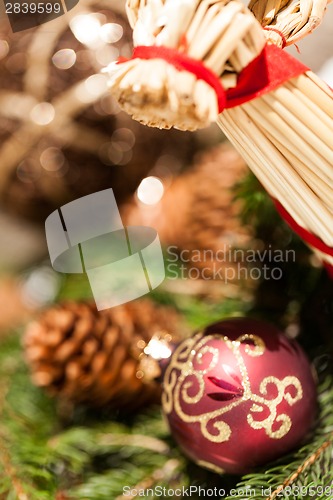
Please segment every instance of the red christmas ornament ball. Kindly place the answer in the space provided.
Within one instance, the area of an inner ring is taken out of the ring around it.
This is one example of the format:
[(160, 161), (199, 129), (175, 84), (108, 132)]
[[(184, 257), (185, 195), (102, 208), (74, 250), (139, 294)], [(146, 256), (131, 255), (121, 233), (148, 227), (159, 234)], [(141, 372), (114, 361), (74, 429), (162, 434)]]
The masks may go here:
[(174, 350), (165, 373), (163, 384), (163, 408), (173, 435), (185, 454), (199, 465), (220, 472), (235, 474), (247, 473), (257, 466), (278, 458), (295, 447), (304, 437), (313, 423), (316, 412), (316, 386), (308, 359), (298, 343), (288, 339), (274, 326), (257, 320), (242, 318), (233, 318), (209, 326), (204, 331), (185, 340)]

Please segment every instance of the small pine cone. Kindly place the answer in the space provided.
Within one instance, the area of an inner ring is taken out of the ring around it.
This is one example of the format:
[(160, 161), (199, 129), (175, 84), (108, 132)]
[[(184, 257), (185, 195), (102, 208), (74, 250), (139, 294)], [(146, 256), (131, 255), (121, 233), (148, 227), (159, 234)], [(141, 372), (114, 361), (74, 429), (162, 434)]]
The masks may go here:
[(137, 377), (139, 363), (138, 358), (139, 346), (145, 345), (155, 333), (165, 330), (173, 334), (179, 330), (180, 326), (177, 314), (168, 308), (154, 305), (148, 300), (140, 300), (107, 310), (98, 312), (94, 304), (86, 302), (69, 302), (57, 305), (43, 312), (39, 320), (28, 325), (23, 341), (26, 358), (31, 370), (33, 382), (38, 386), (44, 387), (50, 394), (75, 404), (82, 403), (92, 407), (109, 406), (120, 408), (131, 408), (140, 406), (145, 403), (159, 400), (161, 386), (155, 382), (144, 382)]

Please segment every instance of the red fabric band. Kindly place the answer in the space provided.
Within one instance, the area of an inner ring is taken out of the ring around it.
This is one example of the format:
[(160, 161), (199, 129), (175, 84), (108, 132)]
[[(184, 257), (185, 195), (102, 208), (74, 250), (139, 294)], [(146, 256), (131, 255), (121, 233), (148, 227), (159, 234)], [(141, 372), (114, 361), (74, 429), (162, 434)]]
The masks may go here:
[[(273, 45), (266, 45), (260, 55), (256, 58), (239, 74), (236, 87), (225, 91), (221, 82), (217, 75), (203, 64), (203, 62), (192, 58), (181, 52), (176, 49), (159, 46), (139, 46), (135, 48), (131, 59), (141, 58), (146, 60), (153, 59), (162, 59), (172, 65), (180, 71), (185, 70), (192, 73), (199, 79), (203, 80), (215, 90), (218, 101), (219, 112), (221, 112), (226, 108), (231, 108), (247, 102), (271, 91), (290, 79), (306, 72), (308, 68), (281, 49)], [(121, 64), (129, 59), (121, 58), (117, 61)]]
[(219, 79), (215, 73), (208, 68), (200, 61), (196, 60), (177, 50), (161, 46), (139, 46), (134, 48), (133, 52), (132, 59), (138, 58), (143, 59), (163, 59), (180, 71), (185, 70), (195, 75), (199, 80), (203, 80), (215, 90), (218, 101), (219, 112), (222, 112), (226, 104), (226, 97), (224, 89)]
[(323, 253), (333, 257), (333, 248), (324, 243), (320, 238), (311, 233), (307, 230), (299, 225), (291, 216), (281, 204), (280, 202), (275, 199), (273, 200), (278, 211), (281, 216), (296, 233), (305, 241), (311, 246), (316, 249)]
[(235, 107), (270, 92), (292, 78), (305, 73), (309, 68), (287, 53), (274, 45), (266, 45), (261, 54), (248, 65), (238, 76), (237, 87), (227, 90), (227, 108)]

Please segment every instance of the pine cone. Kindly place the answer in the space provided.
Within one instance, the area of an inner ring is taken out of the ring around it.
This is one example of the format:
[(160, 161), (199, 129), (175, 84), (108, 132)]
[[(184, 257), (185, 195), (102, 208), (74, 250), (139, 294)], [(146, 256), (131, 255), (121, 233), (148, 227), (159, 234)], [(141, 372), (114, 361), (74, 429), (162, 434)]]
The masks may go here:
[[(186, 258), (191, 258), (194, 251), (203, 252), (208, 249), (213, 254), (235, 248), (246, 246), (250, 239), (250, 230), (242, 225), (240, 219), (241, 203), (234, 200), (235, 194), (233, 189), (247, 172), (246, 164), (234, 149), (227, 144), (223, 144), (200, 155), (195, 165), (174, 179), (170, 186), (165, 189), (165, 193), (159, 205), (150, 206), (144, 205), (136, 200), (124, 207), (123, 219), (127, 225), (149, 225), (156, 229), (162, 242), (166, 245), (175, 245), (179, 251), (187, 250)], [(193, 265), (197, 267), (214, 265), (214, 261), (208, 262), (204, 257), (193, 261)], [(226, 262), (226, 266), (232, 266), (235, 262)], [(166, 187), (170, 181), (166, 180)]]
[(173, 333), (179, 331), (180, 325), (177, 314), (168, 308), (154, 305), (148, 300), (140, 300), (99, 312), (94, 304), (86, 302), (67, 302), (46, 310), (37, 321), (28, 325), (24, 338), (25, 355), (31, 370), (33, 382), (38, 386), (44, 387), (50, 394), (75, 403), (83, 403), (93, 407), (108, 405), (119, 408), (130, 408), (140, 406), (145, 403), (159, 400), (160, 386), (157, 382), (146, 383), (137, 377), (139, 363), (137, 353), (142, 342), (147, 343), (154, 333), (163, 330)]

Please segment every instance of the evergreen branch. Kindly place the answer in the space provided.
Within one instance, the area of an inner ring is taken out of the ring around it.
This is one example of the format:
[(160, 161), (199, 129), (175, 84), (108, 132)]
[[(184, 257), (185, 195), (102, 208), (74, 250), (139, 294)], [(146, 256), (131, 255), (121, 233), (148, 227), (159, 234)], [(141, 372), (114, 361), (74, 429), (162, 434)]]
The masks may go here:
[(28, 497), (21, 482), (18, 477), (17, 472), (15, 468), (11, 462), (10, 454), (7, 447), (3, 436), (0, 431), (0, 460), (5, 474), (7, 479), (9, 479), (10, 485), (12, 486), (16, 496), (18, 500), (28, 500)]
[(306, 469), (312, 466), (322, 455), (325, 450), (332, 444), (333, 438), (333, 431), (327, 440), (307, 459), (303, 462), (291, 476), (285, 480), (283, 484), (279, 485), (270, 495), (266, 500), (273, 500), (287, 487), (291, 485), (298, 479), (300, 475), (304, 473)]
[[(15, 468), (11, 462), (11, 457), (9, 452), (4, 434), (2, 429), (0, 429), (0, 462), (2, 466), (3, 470), (6, 477), (10, 482), (16, 495), (18, 500), (28, 500), (28, 497), (24, 490), (23, 486), (18, 478), (17, 473)], [(4, 378), (2, 381), (2, 389), (0, 393), (0, 404), (1, 414), (3, 414), (3, 410), (5, 398), (8, 390), (8, 379)]]
[(99, 444), (103, 445), (120, 446), (129, 446), (142, 448), (158, 453), (163, 454), (167, 454), (170, 450), (169, 446), (163, 441), (159, 439), (145, 435), (121, 434), (104, 434), (99, 440)]

